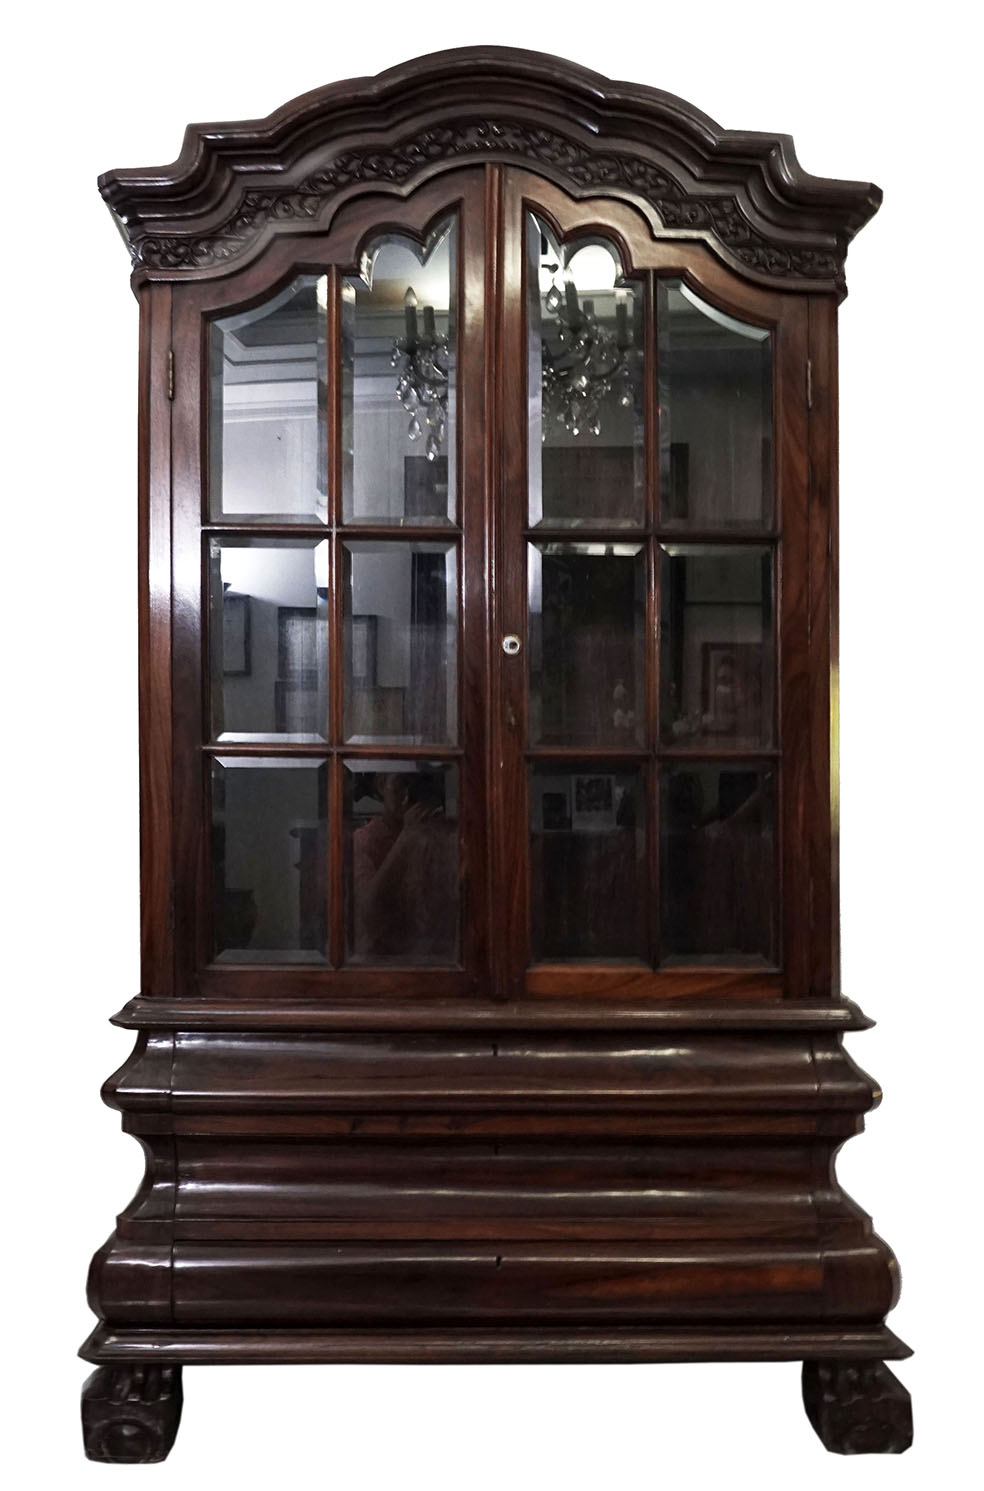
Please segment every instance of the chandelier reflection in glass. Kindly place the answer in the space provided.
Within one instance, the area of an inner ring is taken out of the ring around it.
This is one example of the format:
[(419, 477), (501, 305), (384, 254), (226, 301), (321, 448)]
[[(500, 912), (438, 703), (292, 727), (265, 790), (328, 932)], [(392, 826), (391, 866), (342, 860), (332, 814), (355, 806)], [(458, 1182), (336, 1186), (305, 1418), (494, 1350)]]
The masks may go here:
[(628, 316), (628, 293), (624, 288), (615, 291), (615, 332), (599, 323), (592, 298), (580, 303), (570, 270), (565, 270), (562, 282), (558, 282), (558, 266), (550, 265), (555, 278), (544, 299), (545, 309), (555, 318), (561, 351), (555, 355), (544, 338), (542, 345), (542, 385), (544, 409), (575, 438), (585, 431), (596, 436), (601, 433), (601, 405), (612, 393), (622, 408), (631, 408), (634, 401), (631, 361), (634, 354)]
[(398, 399), (409, 416), (408, 438), (415, 442), (426, 432), (425, 456), (432, 463), (439, 456), (446, 432), (448, 405), (448, 337), (436, 330), (434, 306), (425, 305), (422, 310), (422, 331), (418, 323), (417, 296), (411, 286), (404, 297), (405, 319), (405, 336), (393, 340), (392, 367), (399, 369), (396, 391)]

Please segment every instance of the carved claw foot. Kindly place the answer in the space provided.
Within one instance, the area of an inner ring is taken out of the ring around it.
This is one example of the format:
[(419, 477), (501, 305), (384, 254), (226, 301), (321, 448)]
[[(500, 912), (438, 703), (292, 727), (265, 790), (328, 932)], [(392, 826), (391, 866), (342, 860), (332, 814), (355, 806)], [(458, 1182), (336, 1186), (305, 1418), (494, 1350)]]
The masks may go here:
[(843, 1362), (807, 1361), (803, 1363), (802, 1384), (804, 1404), (810, 1421), (827, 1451), (843, 1454), (880, 1453), (901, 1453), (910, 1447), (913, 1435), (911, 1401), (908, 1391), (881, 1361)]
[(181, 1415), (182, 1393), (180, 1366), (123, 1366), (98, 1368), (85, 1382), (82, 1394), (82, 1417), (85, 1452), (90, 1460), (124, 1464), (150, 1463), (164, 1461), (173, 1444)]

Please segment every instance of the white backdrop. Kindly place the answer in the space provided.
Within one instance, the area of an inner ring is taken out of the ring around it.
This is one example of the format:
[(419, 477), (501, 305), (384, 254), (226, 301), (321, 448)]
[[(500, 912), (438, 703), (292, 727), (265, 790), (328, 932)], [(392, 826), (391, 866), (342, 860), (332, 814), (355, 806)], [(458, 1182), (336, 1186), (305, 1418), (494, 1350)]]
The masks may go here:
[[(975, 1485), (971, 1342), (978, 1327), (975, 1224), (981, 976), (980, 292), (970, 285), (981, 220), (969, 109), (973, 52), (963, 6), (945, 0), (921, 13), (862, 3), (659, 6), (498, 2), (486, 21), (445, 0), (418, 6), (172, 4), (23, 7), (5, 23), (5, 255), (0, 368), (15, 408), (2, 443), (4, 723), (5, 1095), (11, 1102), (5, 1311), (7, 1372), (17, 1400), (0, 1455), (14, 1484), (212, 1487), (223, 1472), (243, 1491), (271, 1484), (444, 1491), (712, 1483), (781, 1487)], [(888, 1093), (867, 1134), (847, 1146), (839, 1173), (901, 1257), (905, 1292), (891, 1323), (918, 1351), (899, 1371), (915, 1396), (916, 1447), (900, 1460), (827, 1458), (804, 1419), (796, 1366), (197, 1369), (186, 1373), (185, 1422), (165, 1466), (111, 1471), (82, 1460), (76, 1397), (86, 1369), (73, 1355), (92, 1324), (82, 1294), (88, 1260), (140, 1179), (140, 1152), (97, 1098), (100, 1081), (129, 1055), (130, 1039), (105, 1021), (138, 987), (135, 521), (137, 319), (123, 247), (94, 186), (99, 170), (172, 161), (187, 120), (254, 118), (320, 83), (376, 71), (422, 52), (480, 42), (528, 46), (682, 95), (730, 128), (790, 131), (807, 170), (879, 182), (887, 199), (848, 257), (849, 298), (842, 310), (842, 802), (844, 990), (880, 1022), (850, 1048)]]

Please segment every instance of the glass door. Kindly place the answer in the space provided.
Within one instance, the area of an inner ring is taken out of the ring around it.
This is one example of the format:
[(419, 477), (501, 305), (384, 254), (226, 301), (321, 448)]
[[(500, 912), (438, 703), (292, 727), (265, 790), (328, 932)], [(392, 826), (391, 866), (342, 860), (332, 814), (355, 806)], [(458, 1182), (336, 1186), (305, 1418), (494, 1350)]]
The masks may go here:
[(505, 361), (524, 375), (503, 413), (507, 429), (523, 433), (506, 465), (498, 598), (505, 808), (502, 861), (519, 867), (511, 948), (498, 982), (503, 994), (674, 994), (735, 987), (776, 994), (781, 980), (779, 603), (781, 551), (776, 472), (777, 343), (774, 296), (762, 296), (762, 313), (727, 306), (686, 265), (699, 265), (702, 250), (652, 242), (619, 230), (628, 216), (601, 203), (601, 217), (533, 178), (509, 172), (505, 215)]
[[(201, 311), (208, 342), (204, 495), (197, 515), (185, 501), (175, 529), (188, 560), (200, 544), (207, 625), (197, 640), (188, 628), (181, 640), (190, 673), (196, 639), (208, 687), (199, 725), (182, 720), (181, 748), (204, 761), (209, 827), (201, 850), (197, 967), (189, 971), (191, 987), (227, 992), (450, 994), (477, 987), (485, 916), (480, 852), (466, 860), (465, 843), (485, 834), (485, 689), (465, 689), (484, 676), (484, 463), (464, 435), (462, 411), (481, 407), (483, 371), (482, 173), (471, 170), (415, 194), (411, 206), (363, 202), (340, 217), (329, 238), (304, 243), (304, 268), (243, 303)], [(463, 587), (478, 587), (466, 621)]]
[(810, 743), (804, 312), (794, 298), (740, 284), (700, 246), (661, 238), (630, 203), (574, 200), (542, 179), (493, 165), (440, 176), (402, 201), (367, 197), (348, 204), (327, 234), (277, 241), (236, 277), (188, 287), (175, 305), (175, 341), (206, 356), (181, 360), (175, 401), (173, 670), (175, 781), (202, 781), (204, 806), (183, 791), (175, 801), (176, 922), (182, 992), (372, 998), (777, 994), (809, 979), (791, 908), (810, 906), (810, 848), (795, 838)]

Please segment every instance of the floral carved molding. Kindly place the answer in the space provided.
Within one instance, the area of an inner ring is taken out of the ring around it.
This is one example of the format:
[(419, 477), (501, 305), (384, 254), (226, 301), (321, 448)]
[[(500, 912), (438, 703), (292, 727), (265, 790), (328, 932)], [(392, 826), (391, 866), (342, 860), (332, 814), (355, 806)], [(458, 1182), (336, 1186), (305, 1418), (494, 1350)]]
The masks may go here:
[(640, 157), (603, 151), (593, 152), (554, 131), (512, 121), (499, 120), (426, 129), (390, 148), (368, 147), (346, 151), (295, 186), (248, 191), (236, 212), (209, 234), (200, 236), (135, 236), (131, 245), (134, 267), (169, 270), (210, 267), (238, 257), (269, 222), (315, 220), (334, 195), (351, 185), (404, 184), (435, 162), (504, 156), (545, 167), (583, 188), (621, 189), (645, 199), (656, 210), (665, 228), (695, 235), (711, 235), (749, 270), (769, 276), (832, 279), (841, 267), (837, 255), (817, 249), (785, 247), (769, 241), (749, 225), (734, 197), (689, 195), (665, 173)]
[(828, 180), (803, 173), (788, 137), (725, 131), (680, 99), (653, 90), (609, 81), (553, 58), (486, 47), (424, 58), (371, 79), (333, 85), (289, 104), (263, 122), (190, 128), (180, 161), (155, 172), (110, 172), (99, 182), (129, 244), (136, 280), (209, 276), (245, 262), (267, 232), (313, 232), (340, 193), (383, 187), (405, 192), (447, 163), (510, 162), (543, 172), (574, 193), (618, 191), (652, 209), (664, 234), (702, 239), (730, 265), (751, 278), (798, 289), (843, 291), (844, 260), (850, 238), (877, 208), (881, 193), (869, 184)]

